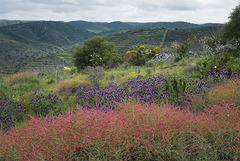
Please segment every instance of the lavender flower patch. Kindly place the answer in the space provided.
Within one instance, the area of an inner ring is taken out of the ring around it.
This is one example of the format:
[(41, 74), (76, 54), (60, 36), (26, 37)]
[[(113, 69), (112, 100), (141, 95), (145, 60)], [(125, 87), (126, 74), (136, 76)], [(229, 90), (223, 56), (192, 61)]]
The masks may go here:
[(116, 106), (116, 102), (121, 102), (128, 99), (135, 100), (139, 100), (143, 102), (147, 102), (151, 103), (154, 102), (159, 103), (168, 101), (174, 106), (182, 105), (182, 104), (187, 102), (191, 102), (191, 96), (196, 93), (206, 92), (212, 84), (225, 79), (229, 79), (233, 77), (239, 73), (235, 72), (230, 75), (223, 66), (221, 72), (219, 69), (213, 72), (211, 71), (207, 76), (200, 79), (193, 79), (184, 77), (169, 75), (167, 76), (163, 75), (148, 77), (139, 76), (135, 78), (129, 79), (125, 82), (119, 85), (112, 83), (107, 86), (103, 87), (91, 87), (88, 85), (81, 85), (77, 87), (77, 91), (78, 103), (85, 108), (99, 108), (114, 109)]
[(16, 122), (22, 121), (23, 119), (26, 115), (26, 107), (24, 106), (18, 102), (16, 102), (16, 103), (12, 101), (8, 98), (4, 98), (1, 102), (0, 100), (0, 128), (5, 129), (3, 130), (8, 130), (10, 127), (15, 126)]

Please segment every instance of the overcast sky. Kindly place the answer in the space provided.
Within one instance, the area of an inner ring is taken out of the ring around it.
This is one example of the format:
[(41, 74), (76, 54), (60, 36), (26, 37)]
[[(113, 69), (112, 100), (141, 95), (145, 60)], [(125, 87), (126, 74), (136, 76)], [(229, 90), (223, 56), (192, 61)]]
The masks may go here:
[(228, 22), (229, 15), (240, 2), (240, 0), (0, 0), (0, 19), (21, 20), (43, 20), (66, 21), (81, 20), (99, 22), (110, 22), (114, 21), (133, 22), (153, 22), (166, 21), (170, 22), (177, 21), (185, 21), (195, 23), (223, 23)]

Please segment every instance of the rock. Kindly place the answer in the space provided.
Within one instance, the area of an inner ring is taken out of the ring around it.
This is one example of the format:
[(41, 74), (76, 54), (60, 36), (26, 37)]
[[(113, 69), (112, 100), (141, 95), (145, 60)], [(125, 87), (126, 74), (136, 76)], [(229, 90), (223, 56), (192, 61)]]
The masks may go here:
[(159, 53), (155, 55), (150, 61), (157, 63), (157, 62), (161, 61), (161, 60), (165, 62), (166, 61), (171, 61), (173, 59), (173, 55), (165, 53)]
[(217, 47), (217, 51), (221, 53), (226, 51), (227, 50), (236, 50), (237, 48), (237, 47), (231, 44), (227, 44), (225, 45), (221, 45)]

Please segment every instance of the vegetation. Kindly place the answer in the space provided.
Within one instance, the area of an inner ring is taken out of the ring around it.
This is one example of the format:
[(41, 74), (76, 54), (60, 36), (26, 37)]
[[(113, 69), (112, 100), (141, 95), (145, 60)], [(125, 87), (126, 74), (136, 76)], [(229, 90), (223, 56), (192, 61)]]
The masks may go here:
[(113, 67), (117, 65), (121, 62), (120, 58), (116, 53), (114, 44), (111, 43), (106, 40), (106, 37), (97, 36), (95, 37), (90, 38), (84, 42), (84, 45), (80, 46), (78, 46), (75, 48), (73, 58), (74, 56), (74, 64), (78, 69), (79, 70), (85, 68), (83, 67), (92, 66), (100, 66)]
[(240, 13), (240, 4), (237, 6), (236, 6), (234, 10), (229, 17), (230, 21), (223, 26), (222, 31), (223, 37), (229, 39), (239, 39), (240, 37), (240, 23), (239, 19)]
[[(193, 35), (183, 42), (169, 45), (164, 47), (143, 45), (131, 48), (123, 57), (123, 64), (111, 68), (108, 64), (116, 55), (113, 44), (107, 41), (106, 37), (99, 36), (90, 38), (81, 46), (77, 46), (74, 53), (75, 67), (65, 65), (57, 70), (36, 72), (27, 71), (0, 76), (0, 160), (240, 160), (240, 142), (239, 138), (240, 128), (240, 72), (239, 60), (240, 52), (239, 46), (232, 39), (222, 40), (221, 33), (207, 34), (199, 34)], [(156, 62), (149, 60), (158, 54), (167, 53), (174, 57), (168, 61), (160, 60)], [(72, 54), (62, 53), (62, 57)], [(139, 27), (138, 23), (130, 23)], [(86, 62), (82, 58), (86, 56)]]
[[(240, 156), (239, 142), (238, 138), (239, 132), (239, 83), (240, 79), (238, 73), (232, 75), (226, 71), (217, 71), (204, 80), (192, 80), (186, 76), (176, 75), (164, 75), (163, 72), (178, 72), (173, 68), (162, 68), (171, 64), (164, 63), (160, 69), (155, 68), (156, 72), (163, 73), (158, 76), (147, 76), (148, 67), (142, 67), (104, 71), (105, 77), (100, 79), (98, 87), (90, 82), (78, 81), (78, 86), (73, 87), (70, 94), (54, 90), (63, 87), (60, 83), (65, 80), (72, 80), (77, 78), (85, 79), (94, 77), (89, 75), (63, 72), (57, 74), (41, 72), (36, 75), (32, 73), (25, 73), (33, 76), (22, 79), (24, 74), (13, 75), (2, 81), (1, 88), (8, 89), (7, 95), (13, 100), (8, 104), (5, 98), (1, 102), (0, 107), (11, 109), (12, 123), (6, 123), (1, 119), (2, 127), (0, 141), (0, 159), (5, 160), (28, 159), (32, 160), (45, 159), (62, 160), (71, 159), (75, 160), (94, 159), (106, 160), (131, 159), (143, 160), (141, 159), (166, 160), (171, 159), (184, 160), (188, 159), (237, 160)], [(34, 91), (30, 90), (25, 91), (21, 88), (11, 87), (9, 83), (14, 82), (16, 86), (19, 82), (13, 80), (26, 80), (19, 83), (29, 84), (35, 78), (41, 82)], [(51, 76), (60, 78), (59, 82), (47, 84)], [(59, 94), (48, 94), (50, 88)], [(29, 92), (46, 93), (38, 95), (29, 94)], [(0, 118), (11, 117), (5, 113)], [(126, 77), (126, 80), (119, 80), (118, 77)], [(236, 78), (228, 79), (228, 74)], [(110, 76), (112, 72), (116, 73), (114, 77)], [(14, 96), (17, 91), (22, 93)], [(211, 85), (210, 89), (204, 87)], [(106, 82), (109, 80), (117, 83)], [(22, 114), (19, 110), (24, 109)], [(222, 76), (218, 74), (224, 72)], [(20, 101), (15, 103), (16, 99)]]

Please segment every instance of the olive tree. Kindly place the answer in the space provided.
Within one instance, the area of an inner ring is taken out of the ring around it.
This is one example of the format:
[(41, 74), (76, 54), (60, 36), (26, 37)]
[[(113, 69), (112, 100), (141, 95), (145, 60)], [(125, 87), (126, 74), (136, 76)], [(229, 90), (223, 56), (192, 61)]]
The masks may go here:
[(74, 50), (73, 60), (74, 64), (78, 69), (78, 70), (82, 69), (87, 66), (99, 66), (112, 67), (118, 65), (120, 62), (121, 64), (121, 59), (118, 55), (116, 51), (115, 46), (114, 44), (106, 40), (106, 37), (98, 36), (94, 36), (96, 37), (92, 37), (86, 40), (83, 45), (79, 46), (77, 46)]

